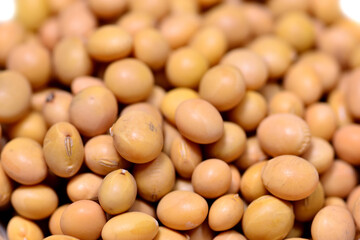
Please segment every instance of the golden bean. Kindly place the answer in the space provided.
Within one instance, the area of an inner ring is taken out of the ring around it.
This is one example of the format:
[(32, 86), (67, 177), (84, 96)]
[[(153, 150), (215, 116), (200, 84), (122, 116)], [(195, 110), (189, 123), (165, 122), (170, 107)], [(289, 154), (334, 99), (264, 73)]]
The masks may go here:
[(261, 176), (264, 185), (266, 189), (274, 195), (282, 199), (293, 201), (303, 199), (309, 196), (315, 191), (319, 181), (319, 177), (318, 173), (313, 165), (304, 159), (293, 155), (283, 155), (274, 158), (268, 161), (264, 167)]
[(9, 123), (14, 122), (21, 119), (28, 112), (30, 105), (30, 101), (32, 93), (31, 86), (28, 80), (21, 74), (14, 71), (6, 70), (0, 72), (0, 88), (2, 93), (0, 96), (0, 101), (7, 104), (1, 104), (0, 109), (0, 122), (5, 123)]
[(68, 182), (66, 190), (67, 190), (67, 194), (71, 201), (73, 202), (81, 200), (95, 200), (98, 198), (98, 194), (100, 186), (102, 182), (103, 178), (96, 175), (92, 173), (83, 173), (76, 176), (75, 176)]
[(119, 169), (113, 171), (106, 176), (101, 183), (98, 195), (100, 205), (106, 212), (113, 215), (121, 213), (127, 211), (133, 204), (136, 198), (137, 192), (137, 185), (135, 180), (131, 173), (124, 169)]
[(199, 195), (199, 194), (187, 191), (172, 191), (163, 197), (159, 202), (157, 209), (157, 215), (160, 221), (166, 226), (173, 229), (178, 230), (188, 230), (193, 229), (197, 227), (202, 223), (203, 223), (208, 213), (208, 205), (204, 198)]
[(15, 181), (22, 184), (31, 185), (37, 184), (44, 180), (47, 175), (48, 170), (46, 165), (43, 151), (40, 144), (34, 140), (28, 138), (20, 137), (12, 140), (6, 144), (1, 153), (1, 164), (3, 169), (8, 176)]
[(158, 232), (159, 225), (156, 219), (144, 213), (138, 212), (128, 212), (116, 216), (107, 221), (102, 230), (101, 236), (105, 240), (135, 240), (139, 239), (146, 240), (150, 240), (154, 239)]
[(31, 239), (36, 240), (40, 240), (44, 239), (44, 235), (43, 235), (42, 231), (38, 225), (32, 221), (25, 218), (23, 218), (19, 216), (15, 216), (10, 219), (10, 220), (7, 227), (7, 234), (8, 238), (12, 240)]
[(65, 122), (60, 122), (53, 125), (48, 131), (45, 136), (43, 146), (43, 150), (46, 162), (50, 170), (56, 175), (62, 177), (70, 177), (75, 175), (79, 170), (83, 162), (84, 154), (84, 147), (80, 135), (78, 131), (72, 124)]
[[(273, 196), (265, 195), (251, 202), (245, 211), (242, 221), (242, 226), (245, 236), (249, 239), (261, 239), (266, 240), (283, 239), (290, 231), (293, 226), (294, 222), (294, 214), (292, 209), (292, 205), (288, 202), (280, 200)], [(259, 226), (263, 226), (260, 229)]]
[(84, 148), (85, 154), (85, 163), (90, 170), (97, 174), (101, 175), (105, 175), (111, 172), (120, 168), (127, 169), (130, 167), (130, 163), (122, 158), (116, 150), (114, 144), (113, 138), (109, 135), (99, 135), (92, 138), (86, 143)]
[(148, 201), (152, 202), (156, 202), (169, 192), (171, 191), (174, 185), (175, 181), (175, 169), (173, 164), (169, 157), (165, 153), (161, 153), (157, 158), (150, 162), (139, 165), (135, 165), (133, 170), (133, 174), (136, 181), (138, 194), (143, 198)]
[(122, 157), (131, 162), (136, 163), (145, 163), (153, 160), (160, 155), (163, 145), (163, 134), (161, 124), (151, 115), (143, 111), (132, 111), (121, 116), (115, 123), (111, 129), (111, 133), (113, 137), (115, 148)]
[(60, 224), (61, 229), (64, 234), (84, 239), (94, 240), (99, 238), (101, 234), (102, 229), (106, 222), (105, 214), (99, 204), (93, 201), (89, 200), (79, 200), (67, 206), (61, 215)]
[(41, 184), (36, 185), (28, 186), (21, 186), (15, 189), (11, 197), (11, 201), (12, 205), (16, 211), (20, 215), (29, 219), (37, 220), (46, 218), (50, 216), (54, 212), (58, 205), (58, 197), (53, 189), (48, 186)]

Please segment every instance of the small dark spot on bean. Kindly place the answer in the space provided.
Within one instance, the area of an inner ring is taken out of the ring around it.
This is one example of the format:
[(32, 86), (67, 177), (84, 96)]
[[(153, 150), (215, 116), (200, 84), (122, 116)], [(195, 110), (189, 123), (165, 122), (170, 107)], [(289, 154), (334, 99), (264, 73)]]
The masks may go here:
[(47, 96), (46, 98), (46, 102), (50, 102), (54, 100), (55, 96), (54, 92), (50, 92)]

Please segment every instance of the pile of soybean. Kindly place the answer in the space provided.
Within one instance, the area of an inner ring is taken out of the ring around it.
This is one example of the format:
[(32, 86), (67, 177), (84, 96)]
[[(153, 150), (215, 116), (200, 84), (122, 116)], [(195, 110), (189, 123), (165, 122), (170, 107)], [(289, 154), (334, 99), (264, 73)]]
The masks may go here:
[(279, 240), (283, 239), (344, 240), (360, 240), (360, 187), (358, 180), (360, 160), (360, 26), (343, 16), (337, 0), (278, 0), (256, 1), (224, 0), (18, 0), (16, 19), (0, 24), (0, 124), (1, 148), (0, 181), (0, 221), (7, 232), (2, 239), (26, 240), (187, 240)]

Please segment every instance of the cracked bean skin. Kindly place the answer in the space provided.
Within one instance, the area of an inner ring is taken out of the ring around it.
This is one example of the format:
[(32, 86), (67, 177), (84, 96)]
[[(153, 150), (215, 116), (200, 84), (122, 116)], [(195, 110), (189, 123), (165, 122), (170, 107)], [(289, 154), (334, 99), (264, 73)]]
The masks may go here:
[(60, 122), (53, 125), (48, 131), (45, 136), (43, 146), (43, 150), (46, 162), (50, 170), (56, 175), (60, 177), (66, 178), (74, 176), (79, 170), (83, 162), (84, 156), (84, 148), (82, 140), (80, 135), (78, 131), (72, 124), (65, 122)]

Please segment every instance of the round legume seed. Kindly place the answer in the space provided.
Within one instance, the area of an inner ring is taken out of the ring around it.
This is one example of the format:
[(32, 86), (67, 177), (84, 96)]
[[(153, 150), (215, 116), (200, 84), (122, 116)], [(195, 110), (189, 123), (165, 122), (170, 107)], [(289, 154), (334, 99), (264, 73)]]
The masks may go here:
[(238, 194), (228, 194), (221, 197), (214, 201), (210, 208), (208, 217), (209, 221), (209, 225), (212, 230), (217, 231), (224, 231), (229, 229), (233, 227), (240, 222), (243, 215), (244, 209), (244, 205), (242, 200)]
[(63, 234), (63, 233), (60, 226), (60, 221), (62, 214), (66, 208), (69, 204), (64, 204), (56, 209), (52, 214), (49, 219), (49, 223), (48, 224), (50, 232), (54, 235), (58, 235)]
[(150, 94), (152, 90), (154, 83), (154, 78), (153, 74), (148, 66), (139, 60), (130, 58), (114, 61), (106, 69), (104, 75), (104, 80), (105, 84), (114, 94), (119, 101), (127, 104), (141, 101), (146, 99)]
[(115, 123), (111, 129), (111, 133), (113, 137), (115, 147), (121, 156), (127, 160), (134, 163), (145, 163), (153, 160), (160, 155), (163, 145), (163, 134), (161, 124), (151, 115), (143, 111), (132, 111), (121, 116)]
[(61, 216), (60, 223), (61, 230), (64, 234), (84, 239), (94, 240), (99, 238), (101, 234), (102, 229), (106, 222), (105, 214), (103, 210), (98, 203), (91, 200), (79, 200), (67, 206)]
[(156, 202), (169, 192), (171, 191), (175, 183), (175, 169), (173, 164), (169, 157), (165, 153), (161, 153), (158, 157), (152, 161), (147, 163), (135, 165), (133, 171), (134, 177), (136, 181), (137, 185), (137, 190), (140, 196), (146, 200), (152, 202)]
[(54, 174), (58, 176), (67, 178), (75, 175), (79, 170), (83, 162), (84, 154), (84, 148), (82, 140), (80, 135), (78, 131), (72, 124), (65, 122), (60, 122), (53, 125), (48, 131), (45, 136), (43, 146), (43, 150), (46, 162), (49, 168)]
[(194, 188), (195, 192), (206, 198), (215, 198), (219, 197), (228, 191), (230, 187), (231, 183), (231, 171), (229, 165), (225, 162), (219, 159), (210, 159), (203, 161), (195, 167), (194, 171), (191, 178), (191, 181)]
[(97, 200), (98, 196), (99, 188), (102, 182), (103, 178), (98, 176), (98, 175), (91, 173), (83, 173), (75, 176), (68, 182), (67, 187), (67, 194), (69, 197), (71, 201), (76, 202), (74, 201), (85, 200)]
[(1, 165), (0, 166), (0, 204), (0, 208), (1, 208), (8, 205), (7, 204), (11, 201), (10, 200), (13, 189), (12, 183), (11, 181), (5, 173)]
[[(242, 221), (242, 226), (245, 236), (250, 240), (254, 239), (271, 240), (277, 239), (281, 239), (285, 238), (292, 228), (294, 223), (294, 214), (292, 209), (292, 205), (288, 202), (280, 200), (273, 196), (265, 195), (251, 202), (249, 206), (246, 209)], [(263, 226), (260, 229), (259, 226)]]
[(47, 174), (47, 168), (44, 157), (44, 154), (40, 144), (34, 140), (28, 138), (24, 138), (16, 138), (8, 142), (3, 149), (1, 153), (1, 164), (3, 169), (8, 176), (15, 181), (19, 183), (29, 185), (38, 184), (46, 178)]
[(189, 99), (180, 104), (176, 110), (175, 119), (176, 125), (182, 135), (192, 141), (196, 143), (203, 144), (207, 144), (215, 142), (221, 138), (223, 134), (224, 130), (224, 125), (223, 120), (220, 114), (216, 108), (208, 102), (204, 100), (200, 99)]
[(292, 155), (283, 155), (274, 158), (268, 161), (263, 170), (262, 175), (262, 180), (266, 189), (273, 194), (279, 198), (292, 201), (296, 200), (300, 200), (305, 198), (311, 195), (315, 190), (318, 184), (319, 180), (319, 175), (314, 166), (303, 158)]
[(293, 114), (285, 113), (280, 113), (278, 114), (273, 114), (269, 116), (262, 121), (257, 129), (257, 136), (261, 147), (265, 152), (274, 157), (276, 156), (288, 154), (293, 155), (301, 155), (307, 150), (310, 145), (311, 136), (309, 127), (305, 121), (299, 117)]
[(188, 230), (193, 229), (197, 227), (203, 223), (208, 213), (208, 205), (204, 198), (196, 193), (188, 191), (172, 191), (163, 197), (159, 202), (157, 209), (157, 215), (160, 221), (167, 227), (177, 230)]
[(98, 196), (99, 202), (102, 208), (108, 213), (113, 215), (122, 213), (128, 210), (133, 204), (136, 198), (137, 192), (137, 185), (135, 180), (131, 173), (124, 169), (118, 169), (108, 174), (103, 180), (100, 186)]
[(27, 219), (19, 216), (13, 216), (8, 223), (7, 228), (7, 235), (9, 239), (22, 239), (20, 238), (27, 239), (40, 240), (44, 238), (42, 231), (38, 225), (30, 220)]
[(48, 186), (41, 184), (36, 185), (28, 186), (21, 186), (15, 189), (11, 197), (11, 201), (12, 205), (18, 214), (29, 219), (38, 220), (46, 218), (50, 216), (54, 212), (58, 205), (58, 197), (56, 193), (53, 189)]
[(0, 89), (2, 93), (0, 96), (0, 102), (5, 103), (0, 105), (0, 123), (9, 123), (14, 122), (22, 118), (26, 114), (29, 109), (30, 105), (30, 100), (32, 93), (31, 86), (27, 79), (22, 75), (14, 71), (7, 70), (0, 72)]
[(87, 141), (84, 148), (85, 154), (85, 163), (90, 170), (95, 173), (101, 175), (106, 175), (111, 172), (120, 168), (124, 169), (128, 169), (131, 164), (120, 156), (116, 150), (114, 144), (113, 138), (109, 135), (99, 135), (94, 137)]
[(69, 109), (70, 121), (79, 131), (82, 135), (90, 137), (105, 133), (112, 125), (116, 120), (118, 112), (118, 107), (116, 99), (114, 95), (111, 91), (104, 87), (98, 86), (92, 86), (94, 87), (89, 87), (76, 94), (72, 100)]
[(311, 234), (313, 239), (316, 240), (326, 239), (333, 240), (337, 239), (350, 240), (354, 239), (355, 231), (355, 224), (350, 212), (345, 208), (337, 206), (326, 206), (317, 213), (312, 222), (311, 227)]
[(144, 213), (138, 212), (128, 212), (116, 216), (107, 221), (102, 230), (101, 236), (105, 240), (135, 240), (139, 239), (146, 240), (153, 240), (157, 233), (158, 233), (159, 225), (156, 219)]

